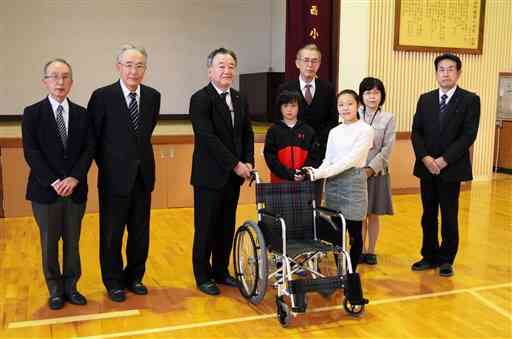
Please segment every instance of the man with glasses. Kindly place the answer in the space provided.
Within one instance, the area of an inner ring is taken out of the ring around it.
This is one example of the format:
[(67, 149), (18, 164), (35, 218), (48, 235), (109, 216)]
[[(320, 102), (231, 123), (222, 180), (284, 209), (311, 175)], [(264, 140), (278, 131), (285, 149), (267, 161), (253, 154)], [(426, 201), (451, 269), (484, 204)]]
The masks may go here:
[[(301, 93), (299, 104), (299, 108), (298, 119), (306, 123), (314, 129), (316, 142), (313, 149), (318, 155), (316, 156), (320, 161), (324, 159), (328, 136), (330, 129), (338, 124), (338, 117), (336, 97), (336, 93), (334, 87), (326, 81), (317, 78), (317, 73), (321, 64), (321, 53), (318, 47), (314, 44), (308, 44), (298, 50), (296, 57), (296, 66), (299, 70), (300, 74), (298, 79), (288, 81), (282, 84), (279, 89), (280, 94), (284, 89)], [(321, 197), (321, 191), (323, 187), (323, 180), (320, 180), (317, 185), (317, 200), (319, 201)], [(319, 166), (320, 164), (313, 164), (313, 168)]]
[[(161, 95), (154, 89), (141, 84), (145, 74), (147, 62), (147, 54), (144, 48), (132, 45), (123, 45), (118, 54), (116, 67), (121, 79), (108, 86), (100, 88), (93, 92), (88, 105), (88, 110), (92, 116), (97, 146), (95, 159), (98, 167), (98, 181), (100, 216), (100, 262), (103, 282), (112, 301), (122, 302), (126, 299), (125, 288), (135, 294), (144, 295), (149, 292), (142, 282), (149, 248), (149, 235), (151, 196), (155, 181), (155, 165), (151, 137), (159, 115)], [(122, 249), (122, 241), (125, 227), (128, 233), (126, 248), (127, 264), (123, 266)]]
[[(77, 291), (77, 283), (81, 275), (81, 267), (79, 249), (81, 222), (86, 208), (87, 190), (87, 174), (91, 164), (94, 152), (94, 140), (89, 116), (84, 108), (70, 101), (68, 97), (73, 81), (71, 66), (64, 59), (53, 59), (45, 64), (42, 82), (49, 94), (45, 99), (25, 108), (23, 115), (22, 128), (23, 149), (26, 161), (30, 169), (27, 187), (26, 198), (31, 201), (34, 216), (40, 230), (43, 270), (50, 297), (48, 301), (49, 308), (54, 310), (62, 308), (66, 301), (76, 305), (86, 305), (86, 298)], [(63, 269), (61, 273), (59, 261), (59, 239), (63, 241)]]
[[(412, 271), (421, 271), (439, 267), (439, 275), (443, 277), (453, 276), (453, 265), (458, 247), (458, 204), (461, 181), (472, 181), (472, 169), (469, 149), (476, 138), (479, 125), (480, 111), (480, 100), (478, 96), (457, 86), (457, 82), (461, 74), (462, 63), (458, 56), (447, 53), (437, 56), (434, 62), (437, 80), (439, 88), (423, 94), (419, 98), (413, 122), (411, 137), (416, 159), (414, 167), (414, 175), (420, 178), (420, 184), (423, 213), (421, 221), (423, 236), (421, 253), (422, 259), (412, 265)], [(438, 239), (438, 219), (439, 209), (441, 213), (441, 245)]]

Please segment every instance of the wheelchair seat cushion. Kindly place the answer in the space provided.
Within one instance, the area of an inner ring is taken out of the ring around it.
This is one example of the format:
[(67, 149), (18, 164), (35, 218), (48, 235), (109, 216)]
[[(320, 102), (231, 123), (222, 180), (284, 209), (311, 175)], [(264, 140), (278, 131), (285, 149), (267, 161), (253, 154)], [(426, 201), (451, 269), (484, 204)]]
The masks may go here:
[[(287, 242), (287, 257), (295, 257), (301, 254), (312, 252), (328, 252), (334, 250), (334, 246), (329, 244), (324, 243), (318, 240), (291, 240)], [(278, 254), (283, 252), (278, 249), (277, 250)]]

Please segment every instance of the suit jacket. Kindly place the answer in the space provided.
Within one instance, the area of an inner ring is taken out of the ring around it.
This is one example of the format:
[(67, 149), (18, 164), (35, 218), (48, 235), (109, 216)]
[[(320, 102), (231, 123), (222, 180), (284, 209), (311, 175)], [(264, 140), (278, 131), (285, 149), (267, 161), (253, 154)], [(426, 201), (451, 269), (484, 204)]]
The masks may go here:
[(379, 111), (369, 120), (369, 115), (367, 112), (366, 114), (368, 118), (365, 119), (364, 114), (364, 110), (360, 109), (359, 112), (361, 119), (363, 119), (374, 128), (374, 132), (373, 145), (368, 154), (366, 165), (374, 170), (376, 174), (385, 174), (389, 166), (389, 160), (393, 146), (395, 142), (395, 119), (392, 113), (383, 111)]
[[(225, 185), (238, 162), (254, 164), (254, 136), (249, 116), (247, 100), (234, 89), (229, 89), (234, 111), (234, 128), (231, 121), (231, 114), (228, 106), (218, 93), (211, 83), (193, 94), (190, 100), (189, 112), (191, 117), (194, 133), (194, 148), (192, 164), (191, 184), (197, 187), (213, 189), (219, 189)], [(240, 177), (240, 185), (244, 180)]]
[(101, 192), (123, 196), (128, 195), (134, 185), (137, 175), (140, 171), (146, 190), (151, 192), (154, 188), (155, 176), (155, 163), (151, 139), (152, 134), (156, 124), (159, 113), (161, 96), (159, 92), (147, 86), (141, 85), (140, 90), (139, 112), (141, 118), (138, 133), (133, 131), (129, 117), (128, 107), (119, 81), (113, 84), (94, 91), (89, 101), (88, 108), (92, 118), (96, 139), (97, 148), (95, 156), (95, 160), (98, 166), (98, 187)]
[(479, 125), (480, 111), (480, 100), (477, 95), (458, 87), (448, 103), (448, 107), (441, 127), (438, 89), (431, 91), (420, 96), (413, 122), (411, 137), (416, 159), (414, 167), (414, 175), (422, 179), (432, 179), (433, 176), (422, 162), (422, 158), (429, 155), (435, 158), (442, 156), (448, 164), (439, 175), (441, 179), (447, 182), (455, 182), (472, 180), (472, 169), (470, 159), (469, 149), (476, 137)]
[(62, 143), (53, 111), (49, 98), (45, 99), (25, 108), (22, 121), (22, 135), (24, 155), (27, 163), (30, 168), (26, 193), (26, 199), (39, 203), (48, 204), (55, 202), (59, 197), (51, 185), (56, 179), (63, 179), (70, 176), (76, 178), (79, 182), (70, 197), (75, 203), (84, 203), (87, 198), (88, 187), (87, 182), (87, 174), (91, 164), (94, 152), (94, 139), (89, 117), (87, 111), (82, 107), (68, 100), (69, 106), (68, 139), (66, 149)]
[[(319, 79), (315, 79), (315, 91), (313, 99), (310, 105), (307, 104), (301, 91), (299, 78), (295, 80), (290, 80), (280, 85), (279, 89), (279, 93), (285, 90), (289, 90), (298, 92), (300, 96), (298, 119), (303, 121), (313, 128), (316, 134), (318, 144), (316, 148), (320, 151), (319, 157), (323, 159), (330, 129), (338, 125), (339, 117), (337, 109), (336, 93), (332, 85)], [(276, 109), (281, 109), (277, 107)]]

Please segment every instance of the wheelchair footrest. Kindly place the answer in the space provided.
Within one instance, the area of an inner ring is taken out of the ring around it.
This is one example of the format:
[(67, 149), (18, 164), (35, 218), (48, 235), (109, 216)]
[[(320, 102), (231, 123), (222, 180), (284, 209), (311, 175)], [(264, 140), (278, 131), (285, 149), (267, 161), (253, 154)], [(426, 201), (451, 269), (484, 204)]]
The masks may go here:
[(343, 288), (343, 278), (335, 276), (334, 277), (330, 277), (311, 279), (313, 278), (305, 279), (299, 279), (290, 281), (290, 292), (293, 294), (328, 291)]
[(295, 306), (291, 308), (294, 312), (298, 312), (302, 313), (306, 311), (307, 304), (305, 296), (307, 292), (324, 292), (329, 293), (337, 289), (343, 288), (343, 281), (340, 277), (331, 277), (311, 279), (299, 279), (290, 281), (290, 291), (295, 302)]

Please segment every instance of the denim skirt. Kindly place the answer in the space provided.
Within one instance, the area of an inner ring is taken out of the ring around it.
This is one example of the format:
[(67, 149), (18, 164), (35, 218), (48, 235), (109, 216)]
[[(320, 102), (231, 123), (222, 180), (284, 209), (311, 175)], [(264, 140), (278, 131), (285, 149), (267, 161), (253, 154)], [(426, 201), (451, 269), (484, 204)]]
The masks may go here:
[(329, 208), (341, 211), (345, 218), (349, 220), (360, 221), (366, 218), (368, 205), (367, 178), (364, 169), (360, 168), (351, 168), (335, 176), (326, 179), (325, 190), (325, 196), (326, 206)]

